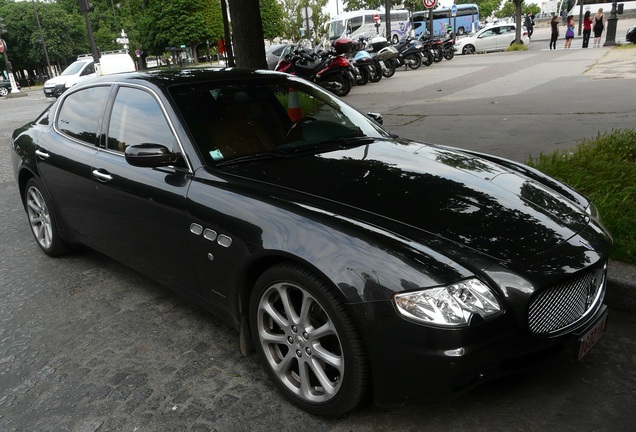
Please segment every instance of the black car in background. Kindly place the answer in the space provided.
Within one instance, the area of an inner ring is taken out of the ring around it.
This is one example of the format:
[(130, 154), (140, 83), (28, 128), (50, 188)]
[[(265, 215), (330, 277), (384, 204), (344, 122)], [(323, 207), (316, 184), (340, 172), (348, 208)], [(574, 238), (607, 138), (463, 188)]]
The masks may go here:
[(636, 43), (636, 25), (634, 25), (627, 30), (626, 36), (626, 40), (627, 42)]
[(580, 361), (603, 334), (608, 314), (603, 302), (606, 285), (606, 266), (612, 242), (591, 202), (573, 189), (524, 165), (497, 157), (396, 137), (374, 120), (310, 83), (286, 74), (230, 68), (120, 74), (91, 79), (67, 90), (43, 115), (13, 133), (12, 160), (15, 177), (36, 244), (49, 256), (70, 252), (75, 244), (84, 244), (143, 272), (226, 320), (238, 333), (242, 354), (257, 353), (273, 382), (288, 399), (310, 413), (336, 416), (350, 411), (371, 397), (381, 406), (416, 401), (438, 403), (493, 378), (500, 377), (560, 354)]
[[(1, 81), (0, 79), (0, 96), (7, 96), (12, 90), (12, 86), (10, 80), (6, 79), (2, 79)], [(21, 85), (16, 81), (16, 87), (21, 90)]]

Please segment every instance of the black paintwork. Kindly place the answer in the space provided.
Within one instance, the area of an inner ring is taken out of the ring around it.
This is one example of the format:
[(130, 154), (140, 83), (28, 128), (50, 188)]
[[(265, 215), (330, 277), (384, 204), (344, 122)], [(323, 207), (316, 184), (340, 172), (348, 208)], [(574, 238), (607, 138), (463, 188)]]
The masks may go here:
[[(612, 240), (598, 221), (586, 212), (589, 202), (576, 191), (524, 166), (499, 158), (400, 139), (381, 132), (361, 146), (235, 164), (207, 165), (197, 150), (169, 93), (173, 86), (193, 85), (208, 80), (292, 80), (300, 89), (305, 83), (279, 74), (238, 69), (118, 74), (84, 82), (79, 88), (99, 83), (125, 83), (149, 88), (161, 99), (183, 150), (178, 163), (168, 167), (144, 168), (130, 165), (125, 158), (99, 147), (78, 144), (52, 128), (54, 112), (75, 87), (52, 105), (48, 120), (23, 127), (14, 133), (13, 167), (21, 192), (30, 175), (42, 178), (50, 195), (65, 241), (84, 243), (147, 274), (223, 317), (238, 329), (255, 279), (266, 267), (283, 260), (297, 261), (327, 278), (353, 314), (366, 345), (372, 367), (375, 401), (385, 405), (420, 398), (435, 401), (441, 396), (463, 391), (486, 378), (510, 372), (524, 355), (553, 352), (572, 338), (571, 333), (552, 338), (535, 338), (528, 334), (526, 317), (529, 299), (535, 294), (586, 269), (606, 263)], [(391, 300), (393, 293), (453, 283), (475, 275), (494, 288), (505, 312), (491, 321), (460, 329), (444, 329), (412, 323), (398, 316)], [(464, 346), (467, 354), (461, 358), (445, 356), (444, 351)], [(212, 239), (191, 233), (192, 224), (215, 233)], [(90, 174), (94, 170), (110, 173), (114, 180), (103, 183)], [(51, 157), (43, 162), (34, 151), (46, 150)], [(232, 240), (229, 246), (220, 244), (218, 235)], [(589, 319), (573, 330), (591, 327)], [(592, 245), (594, 251), (582, 246), (581, 239)]]

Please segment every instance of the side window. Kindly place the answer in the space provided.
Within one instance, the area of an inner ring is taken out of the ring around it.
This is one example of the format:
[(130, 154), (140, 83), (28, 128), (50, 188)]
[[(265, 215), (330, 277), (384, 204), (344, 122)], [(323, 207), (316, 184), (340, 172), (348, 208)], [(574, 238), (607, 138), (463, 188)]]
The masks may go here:
[(91, 63), (86, 66), (86, 68), (81, 72), (81, 76), (84, 76), (89, 75), (95, 72), (95, 70), (94, 63)]
[(363, 17), (361, 16), (357, 16), (359, 17), (354, 17), (349, 21), (350, 25), (350, 30), (348, 30), (352, 33), (356, 31), (357, 29), (361, 27), (363, 21)]
[(157, 101), (150, 93), (136, 88), (122, 87), (118, 90), (113, 107), (108, 132), (107, 149), (123, 152), (127, 146), (145, 143), (162, 144), (172, 150), (177, 148), (177, 142)]
[(111, 86), (101, 86), (84, 89), (71, 94), (64, 99), (57, 118), (56, 126), (58, 130), (72, 137), (93, 145), (97, 145), (97, 138), (102, 124), (103, 110), (109, 97)]

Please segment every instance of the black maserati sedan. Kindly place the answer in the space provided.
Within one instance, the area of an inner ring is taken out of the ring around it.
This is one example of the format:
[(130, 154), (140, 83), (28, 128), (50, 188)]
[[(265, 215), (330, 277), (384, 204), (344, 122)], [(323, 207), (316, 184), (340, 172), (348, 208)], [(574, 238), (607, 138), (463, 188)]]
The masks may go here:
[(215, 68), (106, 75), (74, 86), (31, 123), (13, 132), (11, 165), (36, 244), (49, 256), (63, 255), (81, 243), (150, 276), (229, 322), (237, 331), (237, 345), (243, 355), (256, 353), (275, 385), (291, 401), (312, 414), (339, 416), (371, 400), (382, 407), (409, 402), (437, 403), (460, 394), (485, 381), (527, 368), (545, 359), (580, 361), (604, 332), (606, 325), (606, 267), (612, 242), (591, 201), (569, 187), (526, 166), (493, 156), (401, 138), (382, 128), (380, 115), (362, 113), (309, 82), (278, 72)]

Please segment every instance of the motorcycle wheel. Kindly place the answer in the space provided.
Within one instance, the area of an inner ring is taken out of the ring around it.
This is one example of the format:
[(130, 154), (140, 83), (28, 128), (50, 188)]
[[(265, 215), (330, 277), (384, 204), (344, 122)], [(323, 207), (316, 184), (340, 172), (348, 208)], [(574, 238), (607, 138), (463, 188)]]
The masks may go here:
[(338, 84), (340, 88), (331, 90), (334, 94), (340, 97), (346, 96), (351, 90), (352, 86), (352, 82), (343, 75), (330, 75), (327, 79)]
[(365, 67), (361, 67), (359, 71), (360, 73), (360, 77), (356, 82), (357, 85), (365, 85), (369, 82), (370, 76), (369, 70)]
[(387, 69), (383, 71), (383, 76), (387, 78), (391, 77), (395, 74), (396, 70), (395, 64), (391, 61), (387, 61), (386, 63), (385, 61), (386, 68)]
[(420, 56), (417, 54), (413, 53), (405, 56), (404, 59), (405, 62), (409, 68), (414, 70), (419, 68), (422, 64), (422, 60)]
[(422, 64), (425, 66), (430, 66), (433, 62), (433, 55), (429, 52), (431, 51), (427, 51), (422, 54), (424, 58), (423, 57)]
[(443, 56), (443, 52), (441, 48), (439, 47), (435, 47), (437, 48), (432, 48), (431, 50), (433, 54), (433, 61), (436, 63), (438, 63), (442, 61), (444, 57)]
[(379, 66), (375, 66), (371, 68), (370, 69), (370, 76), (369, 80), (373, 83), (377, 82), (381, 80), (383, 76), (381, 68)]
[(449, 49), (444, 52), (444, 57), (446, 60), (450, 60), (454, 58), (455, 53), (454, 49)]

